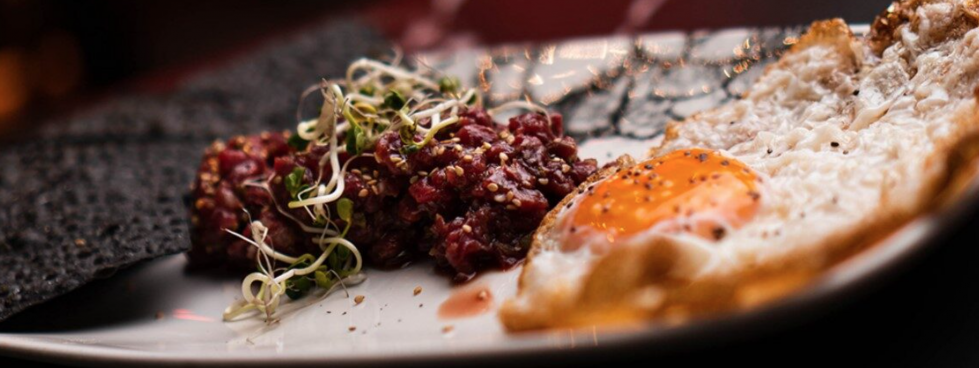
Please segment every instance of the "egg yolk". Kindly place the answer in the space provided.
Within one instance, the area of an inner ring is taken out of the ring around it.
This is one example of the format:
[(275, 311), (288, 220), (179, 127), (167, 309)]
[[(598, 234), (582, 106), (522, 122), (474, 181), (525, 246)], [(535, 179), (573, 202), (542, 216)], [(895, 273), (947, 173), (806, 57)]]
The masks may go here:
[(718, 240), (724, 237), (727, 228), (738, 228), (752, 218), (758, 209), (760, 196), (756, 186), (760, 181), (756, 174), (739, 161), (722, 156), (718, 152), (702, 149), (678, 150), (627, 169), (623, 169), (589, 189), (583, 196), (572, 218), (571, 232), (587, 227), (601, 232), (610, 244), (656, 226), (664, 232), (689, 232), (708, 239)]

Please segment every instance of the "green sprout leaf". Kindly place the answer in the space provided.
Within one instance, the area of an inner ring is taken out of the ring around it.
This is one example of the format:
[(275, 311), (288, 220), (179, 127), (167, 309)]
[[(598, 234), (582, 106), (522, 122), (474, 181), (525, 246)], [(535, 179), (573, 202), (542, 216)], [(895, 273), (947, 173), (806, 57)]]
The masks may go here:
[(421, 147), (419, 145), (415, 144), (411, 144), (409, 145), (403, 146), (400, 150), (401, 154), (409, 155), (419, 151)]
[(381, 107), (386, 107), (391, 108), (395, 110), (399, 110), (406, 105), (406, 100), (401, 93), (391, 90), (384, 95), (384, 101)]
[(331, 275), (323, 271), (318, 270), (314, 272), (314, 279), (317, 286), (323, 289), (328, 290), (333, 286), (334, 282)]
[(300, 166), (296, 166), (291, 173), (286, 176), (285, 181), (285, 185), (286, 189), (290, 194), (291, 198), (296, 198), (299, 193), (310, 186), (303, 184), (306, 169)]
[(289, 137), (287, 142), (289, 146), (290, 146), (299, 151), (304, 151), (310, 142), (302, 138), (298, 134), (294, 134)]
[(453, 93), (457, 92), (460, 86), (460, 82), (459, 79), (453, 76), (446, 76), (439, 79), (438, 82), (440, 92), (445, 93)]
[(363, 129), (357, 123), (351, 123), (351, 128), (347, 131), (346, 138), (346, 151), (352, 155), (358, 155), (362, 153), (367, 144)]
[(407, 145), (415, 143), (414, 139), (414, 135), (415, 127), (412, 125), (403, 125), (399, 130), (399, 136), (403, 144)]
[(340, 218), (342, 220), (349, 223), (353, 215), (353, 209), (354, 205), (353, 201), (347, 198), (340, 198), (337, 202), (337, 211)]
[(400, 150), (402, 154), (410, 154), (419, 151), (421, 147), (415, 140), (414, 132), (416, 127), (413, 125), (405, 125), (400, 128), (399, 133), (400, 138), (403, 145)]
[(375, 94), (376, 90), (372, 85), (367, 85), (360, 89), (359, 93), (365, 95), (369, 96), (373, 96)]
[(300, 298), (310, 291), (313, 283), (310, 280), (310, 279), (304, 276), (297, 276), (286, 280), (286, 295), (290, 298), (295, 300)]
[[(344, 247), (338, 247), (334, 252), (329, 255), (326, 262), (330, 269), (335, 270), (340, 270), (346, 261), (346, 257), (341, 257), (341, 251), (346, 249)], [(346, 252), (349, 253), (349, 251)]]

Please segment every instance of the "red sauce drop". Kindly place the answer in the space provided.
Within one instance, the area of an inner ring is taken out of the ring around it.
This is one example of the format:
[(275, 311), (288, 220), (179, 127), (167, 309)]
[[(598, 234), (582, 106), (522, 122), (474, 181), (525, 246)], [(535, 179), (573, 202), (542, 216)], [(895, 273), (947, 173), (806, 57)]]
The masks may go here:
[(484, 285), (463, 288), (456, 291), (439, 306), (438, 317), (449, 319), (471, 317), (479, 315), (490, 310), (493, 303), (493, 296), (488, 287)]

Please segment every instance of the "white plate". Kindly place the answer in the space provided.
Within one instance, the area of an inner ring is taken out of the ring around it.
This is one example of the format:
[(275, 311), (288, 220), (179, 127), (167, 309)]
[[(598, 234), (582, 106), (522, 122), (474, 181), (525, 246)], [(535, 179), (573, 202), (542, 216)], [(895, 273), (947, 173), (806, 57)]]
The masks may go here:
[[(322, 298), (308, 298), (288, 305), (277, 324), (267, 325), (258, 318), (229, 323), (220, 321), (223, 309), (240, 294), (238, 280), (213, 275), (186, 273), (184, 256), (173, 256), (149, 262), (30, 310), (0, 326), (0, 354), (42, 360), (87, 365), (126, 363), (157, 366), (171, 365), (317, 365), (463, 361), (474, 359), (519, 359), (564, 358), (641, 347), (646, 351), (722, 338), (735, 331), (742, 335), (776, 320), (809, 315), (823, 304), (838, 302), (924, 249), (929, 240), (950, 227), (975, 197), (972, 193), (955, 208), (916, 220), (880, 244), (830, 272), (805, 291), (752, 312), (717, 317), (671, 328), (645, 328), (630, 332), (589, 329), (507, 334), (497, 321), (495, 310), (506, 297), (514, 294), (520, 268), (485, 273), (464, 286), (456, 287), (443, 275), (437, 274), (430, 263), (418, 263), (402, 269), (389, 271), (367, 270), (368, 281), (349, 289), (349, 297), (341, 291)], [(579, 155), (607, 161), (625, 152), (641, 157), (651, 141), (628, 138), (626, 134), (608, 134), (585, 141)], [(483, 313), (467, 318), (443, 318), (438, 310), (449, 297), (472, 288), (486, 288), (492, 295), (490, 307)], [(643, 36), (641, 45), (655, 51), (677, 43), (677, 33)], [(716, 43), (690, 36), (686, 40), (696, 45), (711, 45)], [(571, 109), (569, 124), (584, 118)], [(698, 101), (696, 96), (686, 96), (676, 101)], [(360, 305), (353, 301), (356, 294), (366, 297)], [(726, 38), (738, 32), (726, 31), (717, 34)], [(663, 110), (677, 114), (676, 105)], [(697, 103), (717, 104), (723, 99)], [(653, 47), (659, 39), (665, 46)]]

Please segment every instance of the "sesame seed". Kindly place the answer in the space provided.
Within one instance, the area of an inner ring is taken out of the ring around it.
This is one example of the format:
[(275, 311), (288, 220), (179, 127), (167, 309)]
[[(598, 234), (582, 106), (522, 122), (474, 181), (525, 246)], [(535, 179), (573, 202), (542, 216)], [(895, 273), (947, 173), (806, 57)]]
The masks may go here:
[(541, 185), (548, 185), (549, 183), (549, 179), (545, 178), (539, 178), (538, 181)]
[(357, 169), (354, 169), (350, 170), (350, 172), (356, 175), (360, 175), (362, 174), (361, 170)]
[(361, 189), (358, 194), (359, 197), (365, 197), (369, 195), (369, 193), (368, 189), (364, 188), (365, 189)]
[(409, 179), (409, 183), (412, 184), (416, 183), (418, 181), (419, 177), (417, 176), (413, 176)]
[(469, 162), (473, 161), (473, 156), (471, 155), (466, 155), (463, 157), (464, 161)]
[(513, 204), (513, 205), (518, 207), (521, 206), (522, 202), (518, 199), (514, 199), (511, 201)]
[(461, 140), (460, 138), (456, 137), (455, 137), (450, 140), (453, 142), (460, 142)]
[(482, 146), (481, 147), (485, 149), (489, 149), (493, 146), (487, 142), (483, 142)]
[(480, 300), (486, 300), (489, 296), (488, 292), (485, 290), (481, 290), (477, 295), (477, 299)]
[(355, 305), (359, 305), (360, 304), (364, 301), (365, 297), (364, 295), (356, 295), (354, 299)]
[(494, 183), (491, 183), (487, 185), (487, 189), (491, 192), (496, 192), (499, 188), (498, 184)]
[(352, 332), (356, 330), (356, 327), (354, 326), (350, 326), (349, 328), (348, 326), (348, 331)]
[(831, 142), (830, 145), (835, 148), (835, 147), (839, 147), (840, 144), (837, 142)]
[(506, 193), (506, 199), (508, 200), (512, 200), (514, 197), (514, 193), (511, 191)]
[(403, 161), (403, 159), (399, 156), (395, 155), (391, 155), (390, 158), (391, 161), (395, 163), (399, 163)]
[(467, 233), (471, 233), (472, 232), (472, 228), (470, 225), (466, 224), (465, 223), (462, 227), (463, 231)]
[(561, 167), (561, 171), (565, 173), (569, 172), (571, 168), (569, 165), (565, 164), (564, 163)]
[(428, 176), (428, 172), (426, 171), (418, 171), (418, 175), (423, 177)]
[(462, 145), (458, 145), (458, 144), (453, 147), (456, 151), (461, 152), (463, 151), (463, 149)]
[(506, 201), (506, 197), (503, 194), (499, 194), (494, 196), (494, 201), (499, 202), (497, 203), (502, 203)]
[(455, 173), (460, 176), (464, 175), (464, 170), (463, 168), (459, 166), (455, 166), (454, 169)]
[(499, 155), (500, 161), (502, 162), (506, 162), (509, 158), (507, 154), (502, 152)]
[(505, 139), (509, 137), (510, 135), (511, 134), (507, 131), (503, 131), (499, 134), (500, 138)]
[(513, 205), (507, 205), (506, 208), (508, 210), (514, 210), (517, 208)]
[(422, 287), (420, 286), (416, 286), (413, 291), (413, 295), (417, 296), (418, 295), (422, 292)]
[(452, 325), (447, 325), (442, 328), (442, 332), (445, 333), (449, 333), (453, 331), (454, 330), (454, 326)]

